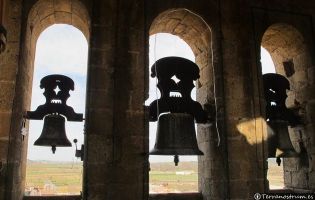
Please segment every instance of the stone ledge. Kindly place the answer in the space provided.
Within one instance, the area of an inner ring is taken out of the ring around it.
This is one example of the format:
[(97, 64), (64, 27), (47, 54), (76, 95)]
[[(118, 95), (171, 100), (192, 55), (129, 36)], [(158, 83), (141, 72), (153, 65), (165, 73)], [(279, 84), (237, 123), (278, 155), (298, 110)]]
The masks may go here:
[(164, 194), (150, 194), (149, 196), (149, 200), (201, 200), (203, 199), (201, 194), (199, 193), (168, 193)]
[(268, 193), (280, 193), (278, 194), (287, 193), (293, 193), (293, 190), (289, 189), (272, 189), (268, 191), (270, 192)]
[(77, 195), (75, 196), (26, 196), (22, 199), (25, 200), (80, 200), (82, 199), (81, 196)]

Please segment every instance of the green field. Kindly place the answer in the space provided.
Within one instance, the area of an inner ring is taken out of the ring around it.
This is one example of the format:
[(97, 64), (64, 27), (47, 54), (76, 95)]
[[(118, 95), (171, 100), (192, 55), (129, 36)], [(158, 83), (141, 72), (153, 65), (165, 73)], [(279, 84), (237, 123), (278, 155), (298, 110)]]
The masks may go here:
[(150, 173), (150, 193), (157, 193), (180, 192), (194, 192), (198, 191), (198, 183), (197, 162), (179, 162), (179, 166), (175, 167), (173, 163), (151, 163), (150, 168), (151, 168)]
[[(26, 195), (58, 195), (67, 194), (65, 195), (79, 194), (82, 189), (82, 162), (71, 163), (41, 162), (28, 162), (27, 168), (26, 189)], [(178, 167), (175, 167), (173, 163), (151, 163), (150, 168), (150, 185), (149, 183), (150, 193), (186, 192), (194, 192), (198, 191), (198, 185), (197, 162), (180, 162)], [(268, 178), (270, 182), (270, 187), (279, 188), (283, 187), (283, 173), (282, 166), (280, 167), (276, 166), (276, 164), (270, 164), (269, 169)]]
[(41, 195), (45, 194), (47, 195), (56, 194), (79, 194), (81, 190), (82, 186), (82, 163), (66, 163), (44, 162), (28, 162), (27, 166), (26, 181), (26, 195), (31, 191), (37, 195), (39, 190)]
[[(82, 162), (72, 163), (30, 161), (27, 166), (26, 185), (26, 195), (44, 195), (79, 194), (82, 189)], [(150, 177), (150, 192), (154, 193), (171, 192), (188, 192), (197, 191), (197, 182), (198, 178), (197, 171), (197, 162), (181, 162), (178, 167), (175, 167), (173, 163), (155, 163), (151, 164)]]

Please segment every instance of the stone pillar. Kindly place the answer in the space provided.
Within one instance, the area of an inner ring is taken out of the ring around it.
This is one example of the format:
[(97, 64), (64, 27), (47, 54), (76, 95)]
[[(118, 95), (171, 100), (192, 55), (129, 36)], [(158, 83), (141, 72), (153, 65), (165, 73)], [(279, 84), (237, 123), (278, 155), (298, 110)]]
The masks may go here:
[(252, 199), (254, 194), (258, 192), (261, 193), (265, 191), (264, 184), (264, 159), (266, 159), (264, 152), (264, 124), (263, 115), (259, 98), (259, 83), (257, 79), (257, 66), (253, 64), (256, 54), (251, 52), (252, 48), (251, 38), (253, 37), (250, 15), (250, 8), (242, 5), (241, 1), (229, 1), (223, 0), (221, 6), (222, 26), (222, 46), (223, 66), (225, 116), (226, 128), (225, 128), (227, 151), (229, 186), (229, 199)]
[(18, 62), (20, 42), (21, 16), (21, 1), (8, 1), (4, 0), (6, 7), (5, 6), (6, 13), (1, 20), (6, 21), (7, 34), (5, 51), (0, 54), (0, 199), (21, 199), (22, 190), (24, 182), (23, 174), (20, 170), (20, 168), (24, 163), (19, 161), (20, 157), (14, 153), (19, 152), (21, 156), (21, 146), (15, 145), (22, 138), (17, 136), (16, 129), (13, 128), (15, 120), (17, 120), (14, 108), (14, 100), (17, 96), (15, 92), (16, 82), (16, 75), (18, 71)]
[(123, 1), (113, 1), (95, 1), (92, 13), (92, 25), (90, 45), (90, 53), (88, 79), (88, 90), (86, 128), (86, 150), (84, 180), (84, 198), (91, 200), (115, 200), (125, 199), (132, 200), (147, 199), (148, 188), (147, 184), (148, 170), (148, 161), (145, 131), (144, 92), (146, 70), (145, 65), (145, 55), (144, 13), (144, 2), (139, 0)]

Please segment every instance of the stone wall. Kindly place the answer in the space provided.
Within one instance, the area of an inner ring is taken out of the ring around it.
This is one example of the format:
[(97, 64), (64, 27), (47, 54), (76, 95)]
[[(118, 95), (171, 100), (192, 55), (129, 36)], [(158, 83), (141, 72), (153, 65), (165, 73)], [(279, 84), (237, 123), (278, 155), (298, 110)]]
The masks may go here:
[[(4, 19), (6, 23), (7, 33), (7, 48), (0, 56), (0, 133), (0, 199), (6, 199), (5, 196), (7, 194), (11, 196), (11, 191), (13, 194), (21, 188), (15, 188), (11, 185), (16, 183), (19, 185), (24, 184), (24, 179), (23, 172), (18, 169), (24, 163), (20, 163), (18, 157), (17, 159), (10, 157), (16, 144), (21, 144), (21, 138), (19, 132), (18, 134), (12, 133), (12, 122), (16, 116), (13, 111), (16, 85), (16, 75), (19, 71), (18, 66), (20, 51), (20, 39), (21, 35), (20, 31), (21, 25), (21, 9), (22, 11), (21, 1), (6, 1), (6, 15)], [(17, 196), (12, 198), (17, 199), (21, 197), (17, 193)], [(20, 150), (19, 148), (19, 154), (24, 154)], [(13, 178), (14, 174), (18, 175)]]
[[(86, 150), (84, 184), (84, 198), (91, 199), (146, 199), (148, 189), (147, 180), (148, 175), (147, 146), (145, 142), (148, 136), (144, 136), (145, 130), (144, 94), (145, 68), (145, 52), (146, 44), (143, 26), (143, 1), (95, 1), (93, 9), (91, 33), (89, 68), (86, 127)], [(129, 10), (128, 15), (118, 11)]]
[[(255, 9), (256, 19), (259, 19), (259, 23), (255, 24), (258, 30), (263, 26), (265, 30), (261, 39), (261, 45), (269, 51), (275, 64), (276, 72), (286, 77), (290, 83), (290, 89), (287, 93), (288, 97), (286, 101), (287, 107), (298, 109), (298, 113), (302, 119), (302, 124), (296, 127), (289, 127), (289, 131), (291, 139), (296, 150), (301, 151), (301, 148), (306, 148), (299, 157), (283, 159), (284, 175), (284, 181), (286, 188), (298, 191), (313, 190), (312, 179), (307, 177), (313, 176), (313, 166), (312, 159), (314, 148), (312, 143), (314, 136), (313, 122), (307, 117), (312, 113), (306, 108), (311, 108), (314, 97), (310, 91), (314, 90), (314, 85), (313, 76), (314, 78), (313, 66), (311, 56), (314, 47), (311, 45), (314, 39), (310, 36), (312, 32), (313, 26), (310, 20), (310, 15), (306, 15), (299, 13), (290, 13), (289, 11), (280, 13), (270, 10)], [(266, 13), (270, 14), (268, 19), (261, 17)], [(302, 147), (300, 143), (302, 141)]]

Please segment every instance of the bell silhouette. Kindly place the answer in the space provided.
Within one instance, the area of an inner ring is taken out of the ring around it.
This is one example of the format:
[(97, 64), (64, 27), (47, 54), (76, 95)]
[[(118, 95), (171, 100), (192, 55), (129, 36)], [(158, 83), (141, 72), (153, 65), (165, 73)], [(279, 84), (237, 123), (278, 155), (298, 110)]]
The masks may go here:
[(52, 152), (55, 153), (56, 149), (56, 147), (68, 147), (72, 146), (71, 142), (68, 139), (66, 135), (65, 128), (65, 119), (63, 116), (55, 114), (49, 114), (51, 115), (47, 115), (44, 119), (44, 124), (42, 132), (40, 136), (34, 143), (34, 145), (39, 146), (51, 146), (52, 148)]
[(283, 120), (275, 120), (267, 122), (268, 126), (268, 131), (267, 129), (268, 135), (268, 156), (269, 158), (274, 157), (297, 157), (299, 154), (293, 146), (289, 135), (288, 128), (288, 122), (287, 122)]
[(203, 155), (203, 153), (199, 150), (197, 142), (193, 116), (189, 114), (183, 113), (168, 113), (160, 115), (158, 121), (158, 125), (156, 137), (156, 142), (154, 148), (150, 151), (149, 155), (176, 155), (174, 156), (183, 155)]

